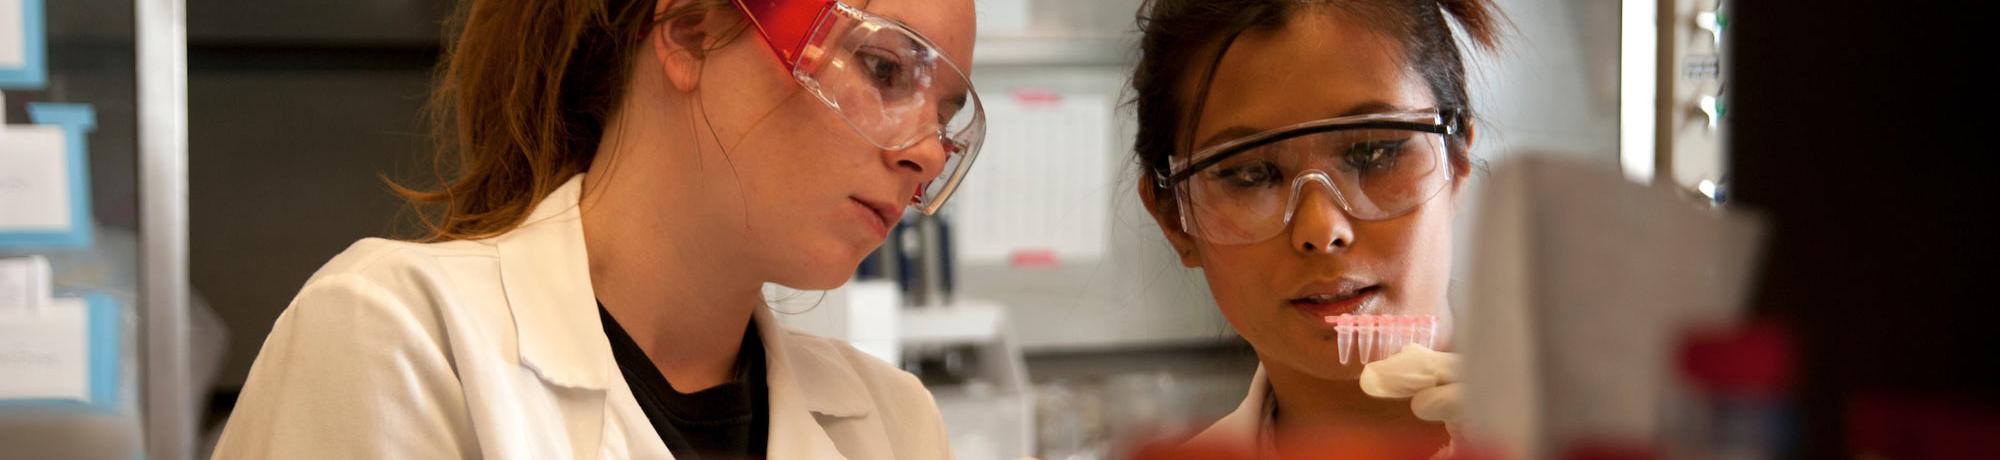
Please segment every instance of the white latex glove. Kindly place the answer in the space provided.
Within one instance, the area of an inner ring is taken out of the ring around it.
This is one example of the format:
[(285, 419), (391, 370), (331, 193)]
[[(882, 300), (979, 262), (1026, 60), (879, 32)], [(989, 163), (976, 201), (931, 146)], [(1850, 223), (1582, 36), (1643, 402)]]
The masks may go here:
[(1457, 439), (1458, 423), (1462, 414), (1463, 390), (1457, 375), (1461, 358), (1455, 353), (1433, 351), (1421, 345), (1409, 344), (1391, 357), (1366, 364), (1358, 382), (1365, 393), (1376, 398), (1395, 399), (1410, 398), (1413, 413), (1420, 419), (1444, 423), (1453, 440), (1433, 458), (1449, 457)]

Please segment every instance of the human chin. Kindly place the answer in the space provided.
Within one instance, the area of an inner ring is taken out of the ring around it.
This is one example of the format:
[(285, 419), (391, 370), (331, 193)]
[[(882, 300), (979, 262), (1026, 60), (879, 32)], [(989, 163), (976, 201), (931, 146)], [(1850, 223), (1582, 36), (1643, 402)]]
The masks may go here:
[(820, 235), (803, 236), (794, 240), (799, 243), (789, 251), (770, 255), (778, 267), (778, 273), (773, 282), (795, 289), (808, 290), (825, 290), (837, 288), (850, 279), (861, 261), (881, 243), (878, 239), (871, 244), (859, 244), (850, 237), (833, 235), (820, 226)]

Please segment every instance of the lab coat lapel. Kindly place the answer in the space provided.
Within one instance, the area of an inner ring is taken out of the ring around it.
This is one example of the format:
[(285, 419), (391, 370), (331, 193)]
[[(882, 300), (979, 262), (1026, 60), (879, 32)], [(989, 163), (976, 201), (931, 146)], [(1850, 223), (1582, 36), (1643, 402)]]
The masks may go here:
[(846, 459), (819, 421), (818, 416), (837, 417), (867, 416), (868, 399), (865, 393), (855, 394), (860, 383), (851, 377), (821, 375), (814, 363), (805, 361), (814, 357), (798, 356), (802, 350), (791, 346), (792, 337), (778, 325), (766, 308), (758, 308), (753, 318), (767, 351), (769, 401), (771, 413), (767, 456), (772, 460), (793, 460)]
[(1270, 413), (1270, 386), (1264, 368), (1260, 365), (1255, 372), (1248, 393), (1238, 408), (1189, 440), (1189, 444), (1209, 446), (1221, 446), (1237, 449), (1253, 450), (1258, 448), (1264, 428)]
[(584, 248), (584, 226), (576, 205), (585, 177), (579, 174), (545, 197), (521, 225), (497, 239), (500, 250), (500, 277), (510, 308), (514, 314), (514, 333), (520, 342), (520, 361), (553, 385), (602, 391), (612, 370), (612, 350), (596, 308), (596, 296), (590, 289), (590, 257)]
[[(583, 176), (579, 174), (545, 198), (520, 227), (495, 240), (501, 255), (502, 282), (513, 313), (522, 364), (550, 385), (583, 390), (599, 402), (613, 379), (620, 379), (596, 309), (577, 205)], [(815, 353), (784, 330), (766, 308), (758, 308), (752, 318), (765, 345), (770, 416), (767, 458), (774, 460), (842, 460), (846, 459), (821, 421), (851, 421), (872, 415), (873, 401), (858, 375), (841, 356)], [(602, 404), (596, 405), (598, 415), (571, 410), (585, 405), (564, 404), (573, 439), (581, 445), (598, 445), (603, 433)]]
[(583, 175), (577, 175), (543, 199), (521, 225), (494, 240), (500, 256), (501, 282), (514, 322), (520, 364), (534, 373), (554, 393), (575, 458), (592, 458), (604, 442), (606, 388), (615, 371), (607, 336), (603, 331), (589, 277), (587, 254), (582, 235), (578, 205)]
[(613, 369), (609, 344), (603, 331), (589, 277), (588, 258), (582, 234), (578, 204), (583, 175), (579, 174), (547, 196), (521, 225), (498, 239), (502, 282), (512, 313), (523, 363), (548, 382), (566, 387), (603, 391)]

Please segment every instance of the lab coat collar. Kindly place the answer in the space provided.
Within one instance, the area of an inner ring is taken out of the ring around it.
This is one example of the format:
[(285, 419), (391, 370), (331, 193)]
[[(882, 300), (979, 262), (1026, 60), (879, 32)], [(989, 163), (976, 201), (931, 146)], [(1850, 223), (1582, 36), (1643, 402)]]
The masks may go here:
[[(579, 174), (545, 197), (520, 227), (494, 239), (500, 253), (502, 282), (513, 313), (521, 362), (550, 384), (601, 391), (614, 379), (620, 379), (596, 306), (578, 209), (583, 175)], [(752, 319), (765, 348), (771, 417), (768, 459), (843, 459), (817, 417), (844, 418), (868, 416), (873, 409), (873, 400), (848, 357), (840, 356), (837, 347), (793, 346), (795, 341), (825, 339), (796, 337), (782, 328), (767, 308), (757, 308)]]
[(578, 205), (584, 175), (578, 174), (544, 198), (521, 225), (492, 240), (498, 249), (503, 288), (513, 316), (519, 352), (523, 364), (553, 385), (602, 391), (611, 377), (616, 375), (608, 339), (603, 330), (589, 276), (588, 256), (584, 242)]
[(1266, 371), (1260, 363), (1254, 375), (1247, 395), (1235, 410), (1189, 440), (1190, 445), (1217, 446), (1241, 450), (1261, 452), (1267, 446), (1265, 436), (1272, 412), (1271, 390)]
[(841, 348), (802, 346), (797, 341), (829, 340), (810, 336), (797, 336), (782, 327), (768, 308), (759, 308), (754, 313), (753, 320), (766, 346), (767, 369), (772, 371), (768, 378), (775, 405), (775, 396), (780, 393), (792, 393), (803, 397), (803, 407), (814, 413), (830, 417), (846, 418), (867, 416), (873, 408), (871, 395), (853, 366), (849, 357), (838, 355)]
[(758, 308), (752, 318), (766, 347), (768, 394), (771, 413), (767, 456), (771, 459), (844, 459), (817, 417), (843, 418), (867, 416), (872, 408), (872, 400), (858, 376), (843, 357), (818, 355), (828, 347), (787, 347), (794, 340), (817, 340), (816, 338), (794, 337), (780, 327), (767, 308)]

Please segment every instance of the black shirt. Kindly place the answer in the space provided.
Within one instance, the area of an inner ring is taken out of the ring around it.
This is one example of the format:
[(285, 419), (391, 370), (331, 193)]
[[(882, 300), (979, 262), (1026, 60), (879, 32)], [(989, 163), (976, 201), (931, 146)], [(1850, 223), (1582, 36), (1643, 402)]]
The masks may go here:
[(769, 425), (768, 388), (765, 373), (764, 351), (754, 322), (746, 329), (736, 364), (736, 377), (733, 381), (686, 395), (675, 390), (652, 362), (600, 303), (600, 316), (618, 366), (640, 407), (671, 453), (678, 459), (757, 459), (765, 456)]

